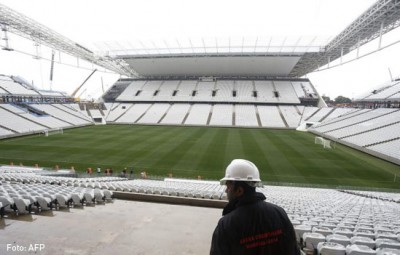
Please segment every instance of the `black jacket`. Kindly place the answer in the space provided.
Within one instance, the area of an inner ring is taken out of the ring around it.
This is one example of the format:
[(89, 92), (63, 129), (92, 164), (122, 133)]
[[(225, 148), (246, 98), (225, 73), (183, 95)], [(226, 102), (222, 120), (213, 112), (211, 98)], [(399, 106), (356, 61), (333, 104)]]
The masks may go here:
[(219, 221), (217, 226), (213, 234), (210, 255), (221, 254), (225, 255), (234, 254), (258, 254), (281, 255), (296, 255), (300, 254), (296, 241), (295, 233), (292, 225), (286, 213), (281, 207), (264, 201), (267, 198), (261, 193), (254, 193), (229, 202), (223, 211), (223, 216)]

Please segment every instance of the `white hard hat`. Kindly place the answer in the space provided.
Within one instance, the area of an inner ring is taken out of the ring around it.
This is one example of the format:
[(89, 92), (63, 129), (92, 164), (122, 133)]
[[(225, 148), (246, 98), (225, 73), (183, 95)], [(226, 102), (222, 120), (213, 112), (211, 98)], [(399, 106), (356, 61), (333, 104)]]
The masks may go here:
[(262, 186), (261, 180), (260, 178), (259, 171), (255, 164), (247, 160), (241, 159), (235, 159), (227, 166), (226, 170), (225, 177), (220, 180), (220, 185), (225, 185), (227, 180), (228, 181), (243, 181), (247, 183), (251, 186)]

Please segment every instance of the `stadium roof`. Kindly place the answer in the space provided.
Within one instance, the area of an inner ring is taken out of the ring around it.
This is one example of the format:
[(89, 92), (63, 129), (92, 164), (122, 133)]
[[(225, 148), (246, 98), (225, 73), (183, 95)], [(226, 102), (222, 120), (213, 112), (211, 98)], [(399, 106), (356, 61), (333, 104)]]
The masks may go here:
[(156, 76), (264, 76), (284, 76), (301, 77), (335, 60), (392, 30), (400, 26), (400, 0), (379, 0), (357, 18), (340, 33), (332, 39), (327, 38), (307, 37), (257, 38), (250, 40), (244, 38), (235, 40), (230, 38), (224, 39), (213, 38), (208, 40), (203, 38), (196, 40), (189, 39), (185, 41), (176, 40), (171, 42), (165, 40), (159, 44), (152, 42), (144, 43), (139, 41), (140, 47), (135, 47), (128, 43), (114, 43), (110, 42), (97, 45), (99, 53), (115, 59), (122, 59), (141, 76), (149, 77)]
[(0, 4), (0, 23), (4, 31), (9, 31), (80, 58), (121, 74), (134, 77), (175, 76), (231, 76), (285, 76), (300, 77), (339, 58), (347, 53), (388, 32), (400, 25), (400, 0), (379, 0), (365, 11), (334, 38), (327, 36), (326, 38), (305, 36), (295, 37), (276, 37), (256, 38), (249, 40), (242, 38), (221, 39), (177, 40), (173, 43), (165, 40), (162, 45), (155, 43), (151, 44), (140, 42), (140, 46), (120, 43), (100, 45), (93, 50), (83, 46), (27, 17)]

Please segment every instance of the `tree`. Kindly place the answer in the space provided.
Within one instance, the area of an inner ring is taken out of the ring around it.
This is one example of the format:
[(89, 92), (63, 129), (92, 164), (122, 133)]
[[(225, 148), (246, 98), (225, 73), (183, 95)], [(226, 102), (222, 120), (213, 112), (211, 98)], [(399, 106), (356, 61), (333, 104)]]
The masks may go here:
[(337, 97), (336, 97), (334, 101), (336, 103), (334, 104), (338, 104), (351, 103), (352, 102), (351, 99), (348, 98), (343, 96), (339, 96)]
[(323, 100), (327, 103), (331, 103), (331, 101), (330, 97), (324, 95), (322, 96), (321, 96)]

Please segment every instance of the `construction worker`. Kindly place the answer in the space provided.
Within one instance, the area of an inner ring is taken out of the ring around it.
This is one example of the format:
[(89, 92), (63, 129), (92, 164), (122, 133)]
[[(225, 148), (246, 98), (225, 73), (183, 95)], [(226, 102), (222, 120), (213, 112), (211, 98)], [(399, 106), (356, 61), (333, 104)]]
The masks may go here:
[(299, 255), (300, 251), (297, 245), (294, 229), (284, 209), (276, 205), (263, 201), (267, 198), (261, 193), (256, 192), (256, 187), (262, 187), (260, 176), (258, 169), (252, 162), (242, 159), (235, 159), (227, 166), (225, 177), (220, 180), (221, 185), (226, 185), (226, 191), (229, 202), (223, 210), (222, 217), (214, 231), (212, 239), (210, 254), (258, 254), (281, 255)]

